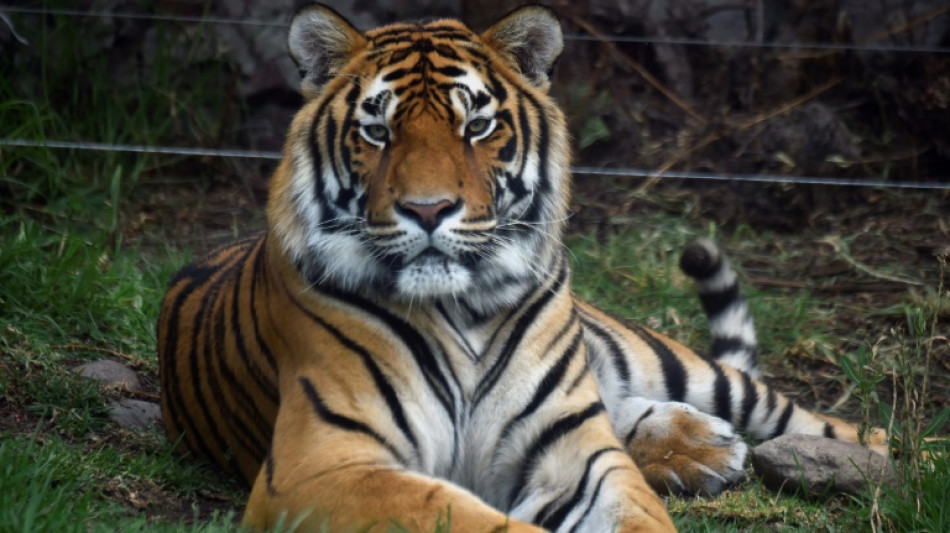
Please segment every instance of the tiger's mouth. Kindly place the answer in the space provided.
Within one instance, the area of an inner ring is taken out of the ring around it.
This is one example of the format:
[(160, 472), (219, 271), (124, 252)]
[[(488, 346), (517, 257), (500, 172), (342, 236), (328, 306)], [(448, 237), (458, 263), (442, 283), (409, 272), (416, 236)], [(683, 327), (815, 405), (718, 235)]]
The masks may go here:
[(440, 263), (444, 264), (455, 263), (467, 268), (475, 268), (478, 262), (479, 257), (473, 252), (464, 252), (454, 255), (440, 249), (434, 245), (430, 245), (414, 256), (406, 259), (403, 263), (404, 267), (414, 264), (427, 264)]
[(464, 261), (459, 258), (455, 258), (433, 247), (428, 247), (420, 253), (404, 262), (395, 269), (395, 287), (398, 294), (408, 298), (426, 298), (457, 295), (471, 288), (475, 260)]

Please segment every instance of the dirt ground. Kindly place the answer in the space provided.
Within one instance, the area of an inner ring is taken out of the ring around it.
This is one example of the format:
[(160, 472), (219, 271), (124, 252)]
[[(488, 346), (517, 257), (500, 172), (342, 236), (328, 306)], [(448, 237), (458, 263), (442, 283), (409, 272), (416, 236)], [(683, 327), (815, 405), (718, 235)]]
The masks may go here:
[[(740, 184), (701, 185), (671, 181), (658, 184), (645, 194), (633, 194), (629, 181), (605, 179), (579, 184), (575, 191), (570, 231), (605, 237), (657, 212), (685, 217), (699, 229), (714, 220), (727, 235), (744, 226), (765, 232), (771, 238), (751, 237), (732, 241), (731, 258), (743, 267), (746, 284), (796, 293), (808, 290), (827, 312), (831, 343), (841, 350), (858, 349), (863, 342), (873, 342), (902, 325), (901, 306), (931, 298), (940, 274), (935, 254), (950, 254), (950, 192), (912, 192), (889, 190), (850, 190), (805, 186), (776, 190), (768, 186)], [(243, 232), (263, 227), (265, 192), (261, 181), (251, 186), (237, 176), (246, 175), (246, 169), (233, 173), (233, 183), (218, 182), (202, 189), (155, 187), (138, 209), (126, 215), (126, 240), (154, 246), (168, 241), (198, 253)], [(806, 406), (840, 406), (838, 412), (848, 418), (859, 420), (858, 404), (843, 385), (842, 369), (807, 345), (770, 360), (765, 369), (766, 379), (776, 388)], [(179, 494), (145, 483), (104, 488), (114, 498), (154, 519), (206, 520), (215, 512), (241, 509), (243, 493), (221, 494), (201, 491), (185, 502)], [(931, 413), (950, 405), (950, 341), (947, 336), (950, 319), (950, 296), (942, 297), (929, 394), (920, 404)], [(881, 398), (892, 399), (895, 388), (888, 378), (878, 391)]]
[[(940, 275), (936, 254), (950, 253), (950, 191), (910, 191), (811, 186), (780, 187), (760, 184), (699, 184), (665, 179), (645, 192), (635, 193), (630, 181), (616, 177), (581, 181), (575, 188), (570, 231), (603, 237), (636, 224), (636, 219), (658, 212), (685, 218), (699, 230), (714, 221), (726, 235), (747, 227), (764, 236), (747, 233), (729, 243), (732, 259), (743, 268), (748, 285), (796, 293), (808, 291), (828, 315), (831, 343), (841, 350), (854, 350), (906, 325), (901, 307), (933, 300)], [(233, 183), (218, 182), (202, 189), (157, 187), (142, 208), (127, 216), (126, 241), (158, 244), (165, 242), (193, 249), (196, 254), (246, 231), (264, 227), (265, 182), (239, 179), (249, 170), (233, 171)], [(767, 374), (778, 388), (806, 405), (833, 406), (845, 393), (840, 380), (841, 368), (805, 347), (767, 368)], [(928, 408), (938, 409), (950, 405), (950, 341), (947, 337), (950, 305), (945, 286), (938, 326)], [(893, 388), (887, 386), (880, 394), (889, 398)]]

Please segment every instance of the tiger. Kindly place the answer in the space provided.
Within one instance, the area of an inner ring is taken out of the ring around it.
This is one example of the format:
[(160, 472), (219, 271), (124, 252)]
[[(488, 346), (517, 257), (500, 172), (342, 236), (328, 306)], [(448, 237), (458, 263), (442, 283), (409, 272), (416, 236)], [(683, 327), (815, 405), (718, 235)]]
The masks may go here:
[[(331, 8), (315, 3), (294, 14), (288, 33), (288, 49), (300, 72), (304, 103), (292, 121), (281, 160), (270, 180), (266, 229), (220, 247), (178, 271), (163, 299), (157, 330), (162, 412), (167, 435), (182, 453), (208, 460), (251, 486), (242, 521), (254, 530), (289, 524), (302, 530), (378, 530), (395, 526), (413, 531), (494, 532), (676, 531), (660, 495), (668, 493), (717, 494), (743, 478), (748, 449), (739, 432), (759, 440), (794, 432), (858, 442), (856, 426), (800, 407), (758, 379), (754, 325), (733, 268), (716, 244), (702, 239), (686, 247), (681, 266), (694, 280), (710, 324), (714, 343), (706, 356), (643, 326), (620, 322), (572, 294), (569, 256), (563, 243), (571, 186), (571, 152), (565, 116), (549, 93), (552, 69), (564, 46), (559, 18), (547, 8), (532, 5), (515, 10), (479, 34), (455, 19), (422, 20), (361, 31)], [(882, 448), (886, 438), (874, 433), (869, 444)]]

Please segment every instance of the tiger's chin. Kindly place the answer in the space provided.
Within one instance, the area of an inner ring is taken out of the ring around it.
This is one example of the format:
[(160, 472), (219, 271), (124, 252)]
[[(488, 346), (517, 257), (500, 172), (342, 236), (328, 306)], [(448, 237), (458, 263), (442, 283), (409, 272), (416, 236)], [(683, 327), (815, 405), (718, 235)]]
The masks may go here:
[(442, 254), (423, 254), (404, 266), (396, 276), (395, 282), (397, 297), (410, 301), (424, 299), (433, 299), (443, 297), (458, 297), (472, 288), (473, 276), (471, 270), (458, 262)]

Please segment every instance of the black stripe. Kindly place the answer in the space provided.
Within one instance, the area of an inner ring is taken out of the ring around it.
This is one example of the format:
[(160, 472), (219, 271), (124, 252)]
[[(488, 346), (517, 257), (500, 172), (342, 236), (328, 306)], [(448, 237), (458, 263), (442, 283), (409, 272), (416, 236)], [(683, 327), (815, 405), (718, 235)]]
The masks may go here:
[[(321, 145), (328, 136), (318, 131), (325, 112), (334, 98), (328, 95), (321, 104), (314, 117), (313, 123), (308, 131), (307, 145), (309, 146), (312, 160), (314, 176), (312, 200), (318, 206), (322, 224), (330, 224), (335, 217), (331, 214), (328, 201), (325, 195), (326, 188), (323, 171), (324, 159), (321, 149)], [(325, 147), (332, 163), (333, 152), (329, 147)]]
[(434, 30), (429, 28), (425, 28), (432, 33), (431, 34), (432, 39), (440, 39), (456, 41), (460, 41), (467, 44), (472, 42), (472, 33), (467, 31), (463, 31), (449, 27), (443, 27)]
[[(201, 382), (206, 383), (211, 393), (210, 399), (218, 404), (218, 416), (221, 420), (221, 424), (234, 439), (229, 439), (233, 448), (235, 443), (257, 461), (262, 460), (266, 452), (262, 442), (266, 440), (270, 433), (265, 422), (261, 421), (263, 433), (254, 435), (246, 423), (241, 411), (234, 409), (234, 402), (230, 402), (225, 393), (223, 385), (227, 387), (228, 392), (233, 392), (243, 397), (244, 401), (237, 404), (250, 403), (249, 409), (252, 416), (256, 410), (253, 400), (231, 371), (224, 356), (228, 333), (226, 318), (227, 313), (226, 296), (223, 291), (217, 294), (209, 331), (214, 334), (205, 336), (205, 364), (209, 377)], [(247, 256), (242, 259), (239, 270), (233, 278), (234, 286), (239, 288), (241, 273), (243, 272)]]
[(737, 302), (741, 301), (741, 297), (738, 284), (734, 283), (726, 288), (721, 290), (699, 293), (699, 298), (706, 313), (710, 318), (714, 318), (730, 306)]
[[(409, 324), (372, 302), (358, 295), (346, 292), (334, 287), (319, 287), (321, 293), (338, 300), (348, 305), (354, 306), (384, 322), (389, 329), (397, 335), (412, 355), (417, 365), (421, 370), (430, 388), (435, 392), (436, 396), (448, 414), (451, 420), (456, 420), (456, 414), (455, 399), (448, 380), (442, 371), (434, 354), (420, 333)], [(456, 390), (459, 388), (457, 383)]]
[(374, 383), (384, 399), (395, 420), (396, 424), (405, 437), (412, 445), (414, 449), (418, 450), (418, 441), (409, 425), (402, 408), (402, 404), (394, 388), (384, 375), (371, 354), (354, 340), (344, 335), (341, 331), (306, 308), (288, 291), (287, 295), (299, 310), (303, 313), (312, 321), (328, 332), (342, 345), (348, 350), (358, 355), (373, 379)]
[(267, 453), (265, 460), (265, 477), (268, 496), (278, 496), (279, 494), (274, 485), (273, 481), (275, 466), (272, 450)]
[(538, 173), (538, 182), (534, 190), (534, 194), (531, 205), (525, 212), (521, 219), (533, 221), (542, 219), (540, 215), (542, 204), (546, 199), (551, 189), (551, 185), (548, 173), (549, 128), (543, 108), (535, 98), (526, 92), (522, 95), (528, 100), (535, 109), (538, 120), (538, 138), (537, 151)]
[[(554, 511), (550, 512), (548, 508), (554, 503), (553, 501), (543, 508), (538, 514), (534, 522), (539, 524), (547, 530), (554, 531), (562, 524), (568, 513), (578, 505), (587, 489), (590, 478), (591, 472), (595, 462), (599, 457), (608, 452), (615, 452), (626, 453), (622, 450), (614, 447), (600, 449), (590, 455), (587, 461), (583, 476), (577, 485), (574, 494)], [(540, 517), (540, 522), (536, 519)]]
[(392, 70), (383, 76), (382, 79), (383, 82), (390, 82), (398, 80), (406, 76), (414, 74), (408, 69), (406, 68), (397, 68)]
[(307, 377), (302, 376), (298, 379), (314, 411), (321, 420), (344, 430), (361, 433), (372, 438), (389, 451), (400, 464), (407, 463), (391, 443), (370, 427), (361, 422), (334, 412), (329, 409), (311, 382)]
[(590, 373), (589, 367), (585, 365), (581, 367), (572, 381), (565, 391), (565, 394), (571, 394), (580, 384), (584, 377), (587, 377)]
[[(215, 261), (232, 261), (232, 255), (225, 253), (235, 249), (239, 250), (243, 245), (256, 239), (259, 234), (216, 248), (200, 262), (187, 265), (178, 271), (170, 285), (170, 291), (177, 285), (188, 282), (179, 292), (169, 307), (166, 330), (166, 341), (160, 367), (161, 387), (171, 416), (165, 421), (174, 427), (175, 432), (183, 436), (182, 441), (192, 452), (210, 459), (214, 456), (195, 430), (196, 426), (190, 412), (184, 406), (181, 387), (182, 382), (177, 363), (180, 314), (185, 301), (196, 291), (205, 286), (217, 274), (221, 274), (223, 266)], [(195, 329), (199, 326), (196, 320)], [(163, 301), (163, 309), (167, 302)], [(199, 307), (198, 314), (203, 311)], [(220, 259), (221, 254), (226, 257)]]
[(213, 458), (212, 452), (194, 430), (196, 425), (188, 410), (184, 406), (181, 388), (181, 382), (177, 362), (177, 349), (179, 333), (180, 312), (184, 301), (208, 280), (219, 269), (188, 266), (181, 270), (176, 280), (192, 277), (193, 281), (180, 290), (171, 306), (170, 315), (167, 320), (167, 338), (160, 368), (161, 388), (171, 416), (166, 418), (165, 423), (173, 425), (176, 433), (180, 434), (190, 451), (209, 459)]
[(775, 392), (771, 387), (767, 387), (766, 408), (766, 412), (764, 416), (763, 420), (767, 420), (772, 417), (774, 412), (777, 407), (777, 397)]
[(470, 344), (469, 340), (458, 327), (453, 320), (444, 307), (442, 301), (436, 301), (436, 308), (445, 322), (449, 324), (449, 325), (455, 333), (458, 341), (460, 341), (463, 347), (471, 359), (475, 360), (479, 360), (479, 355)]
[(500, 110), (495, 117), (498, 124), (505, 124), (511, 132), (509, 139), (499, 149), (496, 156), (499, 161), (507, 164), (514, 160), (516, 153), (518, 139), (518, 135), (514, 128), (513, 121), (510, 111), (506, 110)]
[(478, 110), (483, 108), (488, 105), (491, 101), (491, 97), (486, 91), (478, 90), (473, 96), (472, 101), (473, 109)]
[(444, 44), (440, 43), (434, 43), (434, 51), (438, 54), (445, 58), (453, 60), (462, 61), (462, 58), (458, 54), (455, 48), (449, 45)]
[(508, 91), (502, 79), (498, 77), (494, 71), (488, 68), (486, 72), (489, 81), (490, 91), (501, 106), (508, 98)]
[(490, 63), (498, 57), (494, 54), (490, 55), (485, 54), (483, 51), (475, 47), (472, 41), (466, 42), (464, 41), (459, 44), (466, 45), (464, 49), (467, 54), (469, 54), (474, 61), (474, 66), (491, 75), (494, 71)]
[(824, 429), (823, 434), (826, 438), (835, 439), (837, 438), (835, 429), (830, 423), (826, 422)]
[(687, 275), (700, 282), (708, 280), (720, 273), (723, 267), (723, 254), (718, 254), (714, 261), (710, 262), (710, 256), (709, 252), (705, 246), (694, 244), (687, 247), (680, 259), (680, 267)]
[(449, 77), (455, 78), (464, 76), (468, 73), (463, 69), (453, 65), (448, 65), (443, 67), (433, 69), (433, 72)]
[(741, 430), (748, 428), (751, 415), (759, 400), (758, 393), (750, 376), (744, 372), (741, 373), (743, 388), (743, 393), (742, 408), (738, 428)]
[(792, 401), (786, 399), (787, 403), (786, 406), (779, 419), (777, 422), (776, 426), (768, 440), (784, 434), (794, 409), (794, 405)]
[[(259, 390), (273, 403), (277, 404), (277, 397), (272, 384), (264, 378), (262, 369), (251, 357), (248, 352), (243, 329), (240, 323), (240, 302), (242, 277), (248, 273), (246, 261), (235, 280), (232, 297), (231, 320), (231, 329), (230, 336), (234, 341), (240, 358), (247, 372)], [(236, 385), (231, 388), (242, 395), (244, 407), (251, 413), (253, 421), (257, 426), (260, 437), (264, 440), (269, 440), (271, 432), (270, 423), (266, 421), (259, 408), (259, 402), (252, 398), (244, 388), (236, 384), (236, 379), (231, 369), (227, 367), (223, 358), (218, 358), (223, 371), (228, 379)], [(250, 270), (252, 291), (258, 266), (263, 255), (263, 242), (262, 240), (252, 252), (256, 254)], [(249, 298), (249, 307), (253, 307), (254, 295), (251, 291)], [(256, 317), (252, 316), (255, 333), (258, 329)], [(219, 346), (224, 347), (223, 333)]]
[(669, 400), (681, 402), (685, 400), (687, 379), (686, 369), (683, 363), (667, 345), (655, 337), (651, 332), (636, 324), (630, 324), (631, 329), (653, 350), (660, 362), (668, 397)]
[(587, 518), (591, 511), (597, 500), (604, 481), (611, 472), (622, 469), (621, 467), (615, 466), (605, 470), (605, 471), (600, 478), (592, 494), (587, 507), (582, 515), (572, 528), (571, 527), (570, 533), (574, 533)]
[(606, 331), (606, 327), (595, 321), (596, 320), (586, 314), (582, 322), (586, 331), (591, 333), (606, 346), (611, 363), (622, 384), (622, 394), (630, 395), (631, 376), (631, 372), (624, 352), (620, 346), (610, 334)]
[(716, 377), (713, 384), (714, 400), (714, 415), (731, 423), (735, 422), (732, 416), (732, 399), (731, 384), (725, 373), (720, 365), (713, 361), (707, 361)]
[(480, 381), (474, 392), (470, 406), (470, 412), (474, 412), (478, 405), (493, 388), (506, 368), (528, 328), (535, 323), (537, 317), (548, 305), (554, 297), (563, 288), (567, 275), (567, 270), (564, 259), (562, 258), (557, 276), (551, 286), (540, 288), (541, 295), (518, 319), (515, 326), (509, 334), (505, 345), (500, 353), (494, 361), (492, 366)]
[(755, 361), (751, 356), (756, 348), (744, 342), (740, 337), (727, 336), (725, 337), (714, 337), (710, 352), (710, 357), (714, 359), (719, 359), (728, 354), (732, 354), (738, 352), (746, 352), (750, 357), (750, 362), (754, 368)]
[[(210, 373), (210, 359), (212, 348), (211, 337), (214, 331), (209, 324), (212, 319), (215, 303), (222, 281), (234, 271), (236, 265), (231, 265), (220, 277), (213, 281), (211, 285), (205, 289), (196, 318), (191, 340), (189, 357), (191, 380), (191, 387), (195, 396), (194, 400), (204, 417), (207, 432), (214, 441), (222, 455), (226, 455), (229, 448), (216, 421), (218, 417), (212, 415), (209, 408), (210, 402), (202, 390), (202, 384), (211, 382), (208, 376), (203, 377), (200, 369), (199, 360), (206, 359), (205, 365)], [(205, 333), (203, 346), (199, 341), (199, 334)], [(234, 465), (226, 461), (228, 468), (233, 469)], [(208, 457), (215, 460), (215, 456), (211, 453)]]
[[(265, 236), (262, 240), (259, 252), (255, 258), (250, 288), (248, 305), (252, 318), (254, 329), (255, 341), (259, 351), (263, 354), (268, 365), (275, 376), (277, 372), (277, 366), (274, 354), (260, 332), (260, 322), (256, 304), (258, 300), (256, 296), (257, 286), (258, 281), (267, 276), (265, 259), (266, 255), (267, 237)], [(278, 400), (278, 393), (274, 384), (268, 382), (268, 386), (264, 388), (264, 393), (276, 404)]]
[[(341, 160), (341, 168), (343, 173), (345, 173), (348, 187), (342, 187), (342, 180), (341, 183), (341, 189), (346, 189), (350, 190), (349, 198), (353, 197), (352, 189), (354, 188), (352, 169), (350, 162), (351, 158), (350, 151), (346, 143), (346, 133), (354, 130), (354, 118), (357, 106), (357, 102), (361, 89), (360, 84), (353, 84), (351, 88), (344, 97), (346, 112), (340, 125), (342, 135), (336, 136), (337, 142), (337, 152)], [(328, 139), (335, 138), (328, 133)]]
[(633, 426), (624, 438), (624, 444), (626, 448), (630, 448), (633, 441), (636, 436), (639, 426), (642, 421), (650, 416), (654, 413), (654, 406), (651, 406), (639, 417)]
[(604, 412), (604, 407), (602, 403), (596, 402), (588, 406), (585, 410), (562, 417), (542, 431), (529, 448), (523, 460), (520, 474), (517, 481), (508, 496), (508, 510), (512, 509), (524, 490), (539, 460), (549, 448), (561, 438), (578, 428), (587, 421)]
[(371, 41), (375, 46), (381, 46), (380, 43), (389, 44), (385, 39), (397, 39), (402, 38), (407, 41), (412, 41), (411, 37), (414, 33), (421, 32), (425, 32), (427, 36), (448, 39), (455, 39), (472, 40), (472, 34), (455, 27), (447, 25), (429, 25), (413, 24), (411, 25), (399, 25), (393, 28), (379, 30), (374, 35)]
[[(185, 436), (184, 440), (191, 451), (217, 463), (215, 456), (193, 418), (193, 407), (186, 407), (181, 387), (186, 377), (179, 375), (176, 361), (180, 316), (180, 310), (186, 299), (199, 290), (205, 289), (194, 316), (193, 329), (187, 361), (192, 377), (192, 385), (195, 398), (208, 422), (208, 429), (223, 454), (227, 448), (213, 419), (208, 412), (200, 387), (201, 380), (197, 369), (198, 357), (198, 346), (197, 337), (206, 321), (203, 316), (209, 314), (209, 299), (219, 290), (224, 280), (240, 266), (248, 253), (248, 249), (242, 249), (251, 239), (243, 239), (235, 245), (218, 248), (216, 254), (208, 257), (201, 263), (184, 268), (176, 278), (182, 280), (191, 277), (191, 282), (177, 294), (168, 322), (170, 338), (164, 355), (163, 369), (170, 370), (162, 374), (162, 384), (172, 416), (172, 421)], [(219, 464), (222, 468), (235, 474), (240, 474), (234, 465), (225, 461)]]
[[(561, 356), (547, 372), (538, 385), (531, 400), (520, 413), (508, 422), (500, 434), (499, 443), (507, 439), (509, 433), (523, 420), (532, 414), (561, 382), (568, 367), (578, 352), (581, 339), (581, 332), (577, 331), (570, 344)], [(571, 321), (568, 325), (559, 332), (553, 344), (573, 325), (575, 321)]]
[(532, 145), (531, 140), (533, 133), (528, 116), (526, 107), (523, 100), (524, 96), (519, 93), (517, 97), (518, 111), (518, 117), (520, 132), (520, 137), (519, 141), (521, 152), (521, 158), (518, 171), (517, 170), (518, 177), (508, 174), (508, 184), (512, 191), (516, 197), (516, 201), (528, 193), (527, 192), (522, 176), (527, 165), (530, 150)]

